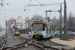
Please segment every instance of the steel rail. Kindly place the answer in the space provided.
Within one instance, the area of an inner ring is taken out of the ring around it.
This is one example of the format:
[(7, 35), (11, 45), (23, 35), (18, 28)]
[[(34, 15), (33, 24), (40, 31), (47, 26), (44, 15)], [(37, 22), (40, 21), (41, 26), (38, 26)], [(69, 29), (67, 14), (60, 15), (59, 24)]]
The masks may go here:
[[(7, 42), (7, 36), (5, 35), (0, 38), (0, 41), (2, 41), (2, 43), (0, 44), (0, 50), (3, 50), (4, 47), (6, 47), (6, 42)], [(3, 41), (2, 40), (3, 40)]]
[[(23, 37), (19, 37), (20, 39), (25, 40), (25, 41), (19, 44), (11, 46), (12, 47), (7, 47), (4, 49), (10, 50), (14, 50), (22, 47), (26, 47), (31, 45), (36, 46), (36, 47), (42, 49), (40, 50), (45, 50), (49, 49), (54, 50), (59, 50), (60, 48), (50, 46), (46, 44), (45, 44), (41, 41), (36, 41), (35, 39), (33, 40), (27, 39)], [(26, 45), (28, 46), (25, 46)]]

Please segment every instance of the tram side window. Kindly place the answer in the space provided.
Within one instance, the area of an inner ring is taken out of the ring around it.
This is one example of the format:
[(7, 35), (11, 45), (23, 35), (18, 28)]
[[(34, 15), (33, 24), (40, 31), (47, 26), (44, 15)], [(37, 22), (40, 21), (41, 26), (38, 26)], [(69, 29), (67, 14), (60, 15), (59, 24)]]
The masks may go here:
[(43, 24), (43, 31), (45, 31), (45, 24)]

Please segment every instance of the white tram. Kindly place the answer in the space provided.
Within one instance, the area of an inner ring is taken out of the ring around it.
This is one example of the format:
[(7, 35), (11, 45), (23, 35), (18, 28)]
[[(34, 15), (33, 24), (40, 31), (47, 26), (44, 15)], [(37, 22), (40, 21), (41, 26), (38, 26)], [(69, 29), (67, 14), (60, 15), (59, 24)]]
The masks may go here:
[(32, 24), (32, 32), (31, 30), (32, 34), (32, 37), (36, 39), (41, 39), (54, 37), (54, 34), (50, 32), (50, 23), (47, 22), (49, 21), (43, 20), (34, 20)]

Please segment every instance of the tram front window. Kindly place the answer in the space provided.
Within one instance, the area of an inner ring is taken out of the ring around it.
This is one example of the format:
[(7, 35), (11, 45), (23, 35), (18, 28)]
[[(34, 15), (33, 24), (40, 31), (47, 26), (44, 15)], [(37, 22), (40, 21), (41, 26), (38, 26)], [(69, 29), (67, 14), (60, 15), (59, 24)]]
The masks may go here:
[(33, 31), (42, 31), (43, 29), (43, 24), (33, 24)]
[(16, 29), (15, 32), (19, 32), (19, 29)]

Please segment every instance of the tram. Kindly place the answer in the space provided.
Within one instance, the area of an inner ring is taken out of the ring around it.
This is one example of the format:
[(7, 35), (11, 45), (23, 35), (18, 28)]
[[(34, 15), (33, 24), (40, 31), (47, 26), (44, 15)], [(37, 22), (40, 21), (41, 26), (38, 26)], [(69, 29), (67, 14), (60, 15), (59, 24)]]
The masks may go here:
[(17, 36), (20, 36), (20, 29), (19, 28), (15, 28), (15, 34), (13, 35)]
[(41, 39), (54, 37), (54, 34), (52, 33), (50, 33), (50, 23), (46, 20), (34, 20), (32, 24), (32, 29), (31, 34), (32, 32), (32, 37), (36, 39)]

